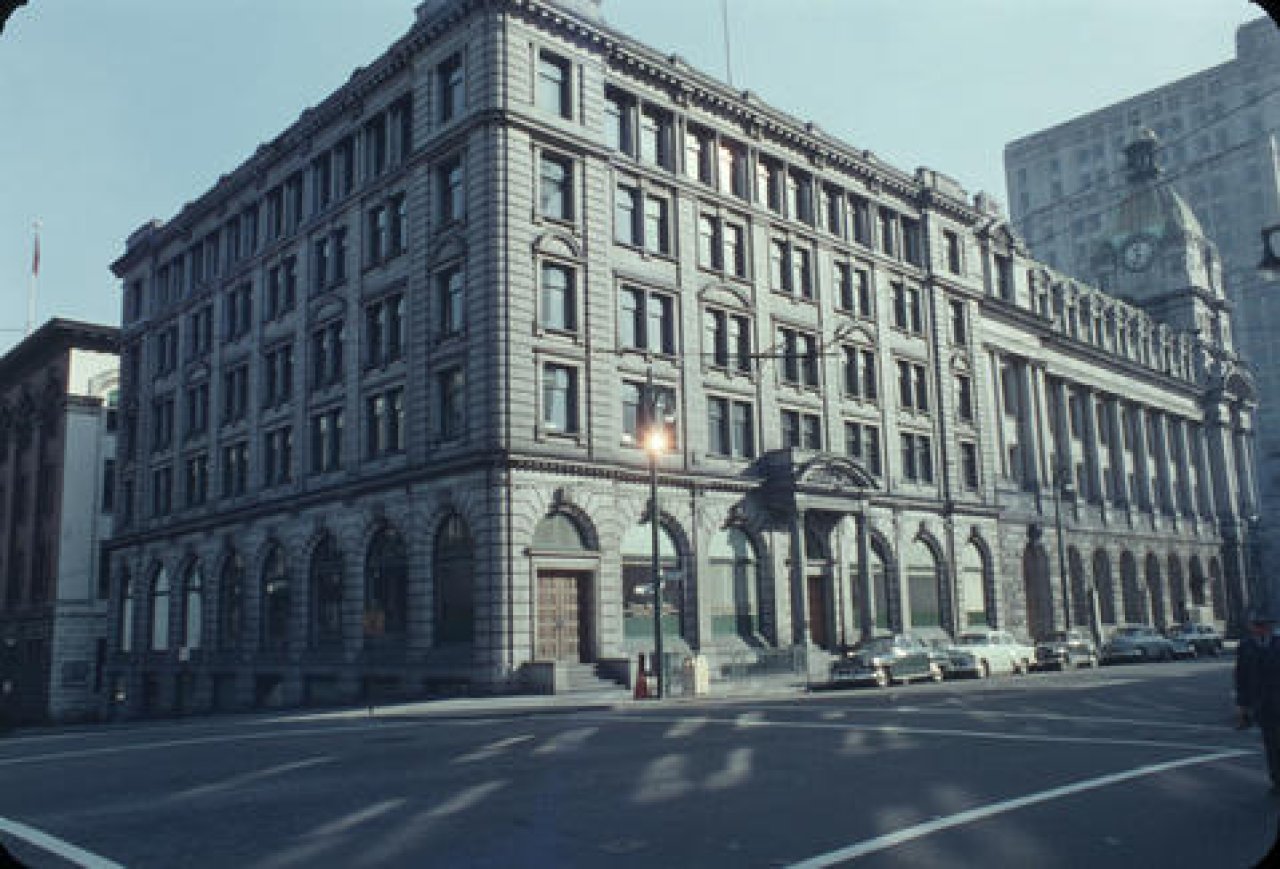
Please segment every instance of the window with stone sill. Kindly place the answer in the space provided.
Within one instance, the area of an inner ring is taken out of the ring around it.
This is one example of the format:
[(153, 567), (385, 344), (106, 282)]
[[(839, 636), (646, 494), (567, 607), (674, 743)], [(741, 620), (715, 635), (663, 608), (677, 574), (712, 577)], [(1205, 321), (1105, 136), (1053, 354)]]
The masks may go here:
[(460, 367), (453, 367), (438, 374), (437, 379), (439, 434), (442, 441), (451, 441), (461, 439), (466, 433), (466, 402), (464, 370)]
[(822, 450), (821, 423), (821, 415), (793, 410), (781, 410), (781, 434), (783, 447), (811, 450)]

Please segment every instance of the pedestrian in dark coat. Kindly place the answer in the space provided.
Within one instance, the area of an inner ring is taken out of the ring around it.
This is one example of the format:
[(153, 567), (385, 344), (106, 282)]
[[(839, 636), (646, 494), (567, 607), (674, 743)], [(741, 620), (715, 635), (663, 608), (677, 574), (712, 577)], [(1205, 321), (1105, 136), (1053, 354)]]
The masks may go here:
[(1280, 637), (1275, 634), (1276, 620), (1270, 613), (1255, 613), (1250, 620), (1250, 634), (1239, 641), (1235, 669), (1235, 686), (1238, 726), (1244, 728), (1256, 723), (1262, 736), (1273, 793), (1280, 794)]

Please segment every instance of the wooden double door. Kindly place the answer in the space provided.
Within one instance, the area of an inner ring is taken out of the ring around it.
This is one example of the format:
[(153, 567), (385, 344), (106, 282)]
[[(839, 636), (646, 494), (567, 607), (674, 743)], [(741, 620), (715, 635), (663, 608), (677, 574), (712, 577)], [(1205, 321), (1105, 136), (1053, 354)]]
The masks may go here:
[(537, 659), (573, 662), (582, 662), (591, 660), (591, 574), (575, 572), (539, 571), (537, 578), (537, 609), (535, 653)]

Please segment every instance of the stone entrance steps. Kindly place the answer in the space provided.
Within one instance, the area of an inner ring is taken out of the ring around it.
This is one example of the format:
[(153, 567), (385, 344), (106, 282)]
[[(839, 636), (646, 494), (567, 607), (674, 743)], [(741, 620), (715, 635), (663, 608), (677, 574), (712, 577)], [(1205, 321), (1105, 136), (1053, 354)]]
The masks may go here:
[(556, 695), (609, 697), (613, 699), (630, 697), (630, 691), (623, 683), (603, 674), (597, 664), (589, 663), (558, 663), (556, 669)]

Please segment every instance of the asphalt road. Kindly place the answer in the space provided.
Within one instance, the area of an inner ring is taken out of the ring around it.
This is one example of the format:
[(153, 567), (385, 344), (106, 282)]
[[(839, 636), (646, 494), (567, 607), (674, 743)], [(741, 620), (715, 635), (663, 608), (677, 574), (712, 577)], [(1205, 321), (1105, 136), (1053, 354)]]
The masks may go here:
[(179, 867), (609, 867), (796, 866), (1026, 867), (1253, 866), (1275, 840), (1280, 801), (1269, 796), (1257, 734), (1231, 729), (1229, 661), (1200, 661), (735, 701), (646, 703), (632, 707), (547, 713), (266, 718), (259, 716), (14, 736), (0, 739), (0, 840), (30, 866)]

